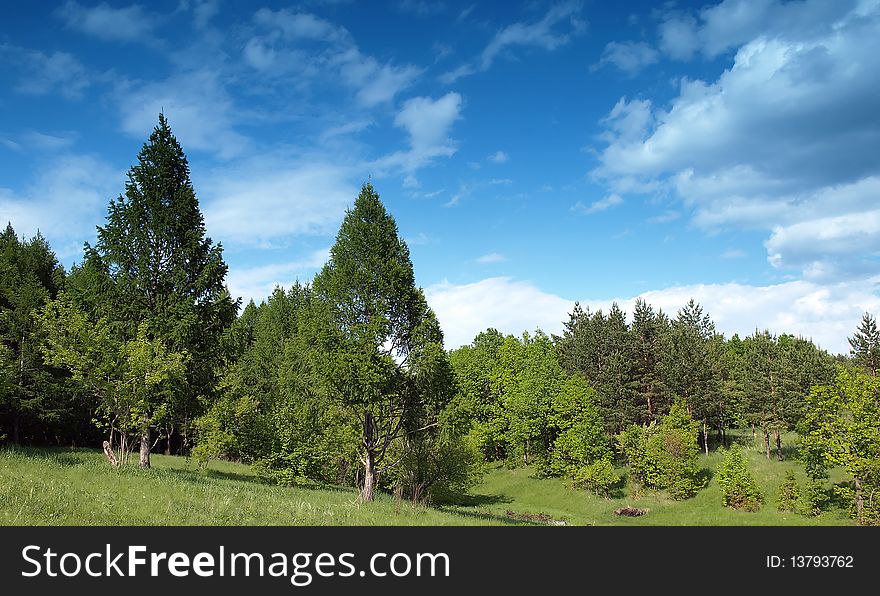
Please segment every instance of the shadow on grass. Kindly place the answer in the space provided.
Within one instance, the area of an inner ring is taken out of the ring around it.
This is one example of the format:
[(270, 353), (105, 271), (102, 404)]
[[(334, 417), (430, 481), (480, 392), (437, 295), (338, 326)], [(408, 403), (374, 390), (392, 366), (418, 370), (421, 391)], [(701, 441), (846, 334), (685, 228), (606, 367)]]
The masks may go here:
[(514, 500), (504, 495), (489, 495), (477, 494), (473, 495), (469, 494), (460, 497), (452, 504), (465, 507), (476, 507), (502, 503), (510, 503)]
[(504, 525), (519, 526), (546, 526), (546, 523), (541, 523), (494, 513), (487, 511), (471, 511), (463, 510), (452, 507), (437, 507), (438, 510), (448, 514), (464, 517), (498, 522)]
[(702, 468), (697, 474), (698, 486), (703, 488), (707, 487), (714, 476), (714, 472), (708, 468)]
[(83, 454), (90, 455), (97, 452), (94, 450), (83, 449), (53, 448), (46, 448), (15, 446), (2, 447), (2, 450), (10, 453), (23, 455), (25, 457), (33, 459), (42, 459), (48, 462), (53, 462), (63, 467), (70, 467), (84, 464), (89, 462), (90, 458), (78, 456), (77, 454)]

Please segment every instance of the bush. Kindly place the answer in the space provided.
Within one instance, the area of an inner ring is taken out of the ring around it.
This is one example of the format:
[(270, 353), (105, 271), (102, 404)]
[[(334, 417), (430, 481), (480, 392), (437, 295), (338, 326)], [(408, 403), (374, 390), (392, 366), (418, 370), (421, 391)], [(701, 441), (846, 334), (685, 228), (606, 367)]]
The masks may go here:
[(803, 515), (812, 516), (817, 516), (821, 514), (829, 500), (829, 495), (825, 489), (824, 484), (821, 479), (811, 479), (807, 484), (805, 488), (800, 506), (800, 511)]
[(794, 512), (798, 510), (798, 506), (801, 491), (796, 476), (792, 470), (787, 471), (783, 482), (780, 487), (777, 502), (777, 510)]
[(764, 500), (763, 495), (749, 469), (745, 458), (739, 446), (734, 446), (724, 454), (724, 458), (717, 472), (718, 481), (722, 491), (722, 505), (738, 509), (755, 512), (759, 510)]
[(607, 497), (619, 480), (610, 459), (604, 458), (595, 461), (591, 464), (580, 467), (573, 473), (573, 485), (577, 488), (592, 491), (597, 495)]
[(640, 487), (659, 489), (667, 489), (671, 497), (679, 500), (694, 496), (703, 485), (699, 478), (699, 446), (697, 442), (698, 425), (690, 417), (683, 402), (677, 401), (672, 407), (669, 414), (658, 424), (653, 423), (644, 427), (633, 425), (617, 437), (618, 443), (627, 461), (630, 478)]

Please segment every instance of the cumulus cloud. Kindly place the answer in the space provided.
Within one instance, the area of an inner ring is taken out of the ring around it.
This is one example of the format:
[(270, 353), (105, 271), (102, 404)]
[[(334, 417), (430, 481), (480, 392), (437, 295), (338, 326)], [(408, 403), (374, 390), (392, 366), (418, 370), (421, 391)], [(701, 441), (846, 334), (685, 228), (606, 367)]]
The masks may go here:
[(695, 14), (677, 11), (667, 14), (659, 27), (660, 47), (673, 58), (683, 60), (689, 59), (698, 52), (711, 58), (742, 45), (772, 31), (774, 35), (791, 36), (802, 38), (827, 32), (829, 24), (834, 23), (852, 13), (857, 14), (865, 9), (871, 10), (871, 3), (854, 0), (843, 0), (832, 2), (821, 0), (806, 0), (799, 2), (786, 2), (779, 0), (725, 0), (719, 4), (704, 7)]
[[(831, 353), (846, 353), (849, 348), (846, 338), (851, 336), (864, 312), (880, 311), (880, 299), (874, 291), (878, 280), (854, 283), (819, 284), (803, 280), (764, 286), (755, 286), (735, 283), (680, 286), (645, 292), (638, 296), (601, 299), (583, 298), (579, 300), (583, 307), (607, 312), (614, 301), (631, 316), (636, 299), (641, 298), (653, 307), (672, 317), (692, 298), (699, 302), (715, 323), (717, 330), (729, 338), (734, 334), (745, 337), (765, 328), (776, 334), (790, 333), (810, 339)], [(543, 291), (531, 283), (506, 277), (495, 277), (468, 284), (455, 284), (445, 281), (425, 288), (426, 296), (443, 328), (447, 350), (471, 343), (476, 334), (490, 327), (516, 335), (539, 328), (550, 334), (561, 334), (575, 301)]]
[(377, 160), (371, 164), (381, 171), (391, 168), (401, 168), (407, 175), (408, 187), (418, 186), (412, 175), (414, 171), (429, 164), (434, 158), (451, 156), (457, 151), (457, 144), (450, 136), (451, 127), (460, 117), (462, 98), (458, 93), (450, 92), (437, 99), (421, 96), (408, 99), (394, 118), (394, 125), (407, 133), (410, 148), (406, 151), (398, 151)]
[(478, 332), (494, 327), (503, 333), (521, 334), (524, 330), (533, 331), (538, 327), (548, 332), (560, 330), (574, 302), (543, 292), (530, 283), (505, 277), (495, 277), (468, 284), (457, 285), (444, 281), (425, 288), (427, 301), (436, 314), (444, 333), (444, 344), (447, 349), (453, 349), (470, 343)]
[[(797, 270), (813, 279), (835, 280), (858, 274), (877, 261), (878, 245), (872, 240), (869, 216), (852, 229), (851, 237), (839, 227), (856, 223), (862, 213), (875, 210), (880, 168), (876, 147), (880, 145), (880, 115), (875, 106), (880, 90), (880, 79), (873, 75), (880, 70), (880, 6), (875, 3), (842, 3), (792, 2), (784, 4), (769, 1), (756, 3), (726, 2), (701, 12), (695, 31), (717, 31), (712, 43), (698, 36), (700, 51), (710, 55), (740, 43), (731, 64), (715, 81), (681, 79), (676, 97), (664, 107), (646, 100), (621, 98), (603, 121), (607, 145), (599, 154), (600, 165), (592, 174), (621, 195), (640, 186), (673, 193), (692, 211), (695, 223), (707, 230), (729, 226), (767, 230), (768, 257), (775, 267)], [(817, 233), (820, 229), (839, 230), (834, 237)]]
[(69, 0), (58, 9), (56, 14), (65, 21), (67, 27), (106, 41), (133, 41), (144, 40), (150, 37), (154, 28), (158, 23), (156, 16), (144, 10), (141, 6), (136, 4), (119, 8), (109, 6), (105, 1), (94, 7), (86, 7), (73, 0)]

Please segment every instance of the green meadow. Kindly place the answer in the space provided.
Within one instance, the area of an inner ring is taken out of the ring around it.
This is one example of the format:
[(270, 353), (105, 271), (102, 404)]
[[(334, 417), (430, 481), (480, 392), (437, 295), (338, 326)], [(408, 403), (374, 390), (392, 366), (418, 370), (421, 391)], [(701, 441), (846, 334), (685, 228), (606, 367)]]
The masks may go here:
[[(721, 457), (713, 452), (699, 457), (708, 484), (695, 497), (681, 501), (670, 499), (661, 491), (634, 493), (627, 486), (608, 499), (575, 489), (559, 478), (536, 478), (532, 467), (509, 469), (498, 463), (490, 464), (480, 483), (454, 504), (426, 507), (380, 493), (374, 503), (360, 503), (355, 489), (327, 486), (284, 487), (266, 483), (243, 464), (213, 460), (204, 469), (185, 457), (154, 455), (152, 469), (143, 470), (134, 465), (112, 468), (98, 450), (40, 449), (0, 449), (0, 525), (432, 525), (719, 525), (852, 525), (846, 507), (832, 499), (826, 511), (816, 518), (776, 510), (776, 496), (786, 470), (794, 470), (802, 484), (806, 481), (801, 465), (792, 458), (784, 461), (768, 460), (755, 448), (746, 448), (747, 459), (766, 500), (762, 508), (754, 514), (722, 507), (719, 485), (712, 477)], [(615, 515), (615, 510), (626, 507), (647, 510), (644, 515), (633, 517)], [(846, 480), (839, 470), (834, 470), (826, 486)]]

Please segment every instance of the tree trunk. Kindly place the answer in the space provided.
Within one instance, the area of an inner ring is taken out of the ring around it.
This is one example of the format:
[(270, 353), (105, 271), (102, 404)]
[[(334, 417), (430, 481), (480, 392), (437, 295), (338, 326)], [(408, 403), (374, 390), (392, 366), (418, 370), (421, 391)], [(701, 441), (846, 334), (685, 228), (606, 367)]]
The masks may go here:
[(858, 478), (854, 478), (855, 492), (855, 501), (857, 521), (861, 525), (864, 521), (864, 499), (861, 482)]
[(771, 458), (770, 437), (769, 430), (764, 430), (764, 443), (766, 457), (769, 461)]
[(781, 432), (777, 429), (775, 432), (776, 448), (778, 462), (783, 460), (783, 456), (781, 444)]
[(707, 457), (709, 453), (708, 442), (708, 429), (706, 420), (704, 418), (703, 425), (703, 434), (704, 451)]
[(374, 498), (376, 475), (374, 453), (370, 450), (365, 450), (365, 455), (364, 462), (365, 466), (364, 471), (364, 485), (361, 494), (361, 500), (364, 502), (372, 502)]
[(757, 439), (756, 432), (756, 428), (754, 424), (752, 424), (751, 427), (752, 431), (753, 445), (755, 444)]
[(139, 466), (143, 469), (147, 469), (151, 467), (150, 460), (150, 453), (151, 449), (150, 438), (150, 432), (147, 415), (144, 415), (144, 428), (141, 435), (140, 441)]
[(529, 462), (528, 454), (529, 444), (528, 440), (525, 441), (523, 456), (523, 466), (527, 466)]
[(172, 428), (166, 428), (167, 431), (166, 436), (165, 450), (164, 451), (165, 455), (170, 456), (171, 454), (171, 446), (173, 430), (173, 426)]
[(20, 416), (17, 412), (13, 418), (13, 428), (12, 441), (16, 446), (20, 445), (21, 438), (20, 437), (20, 428), (21, 424), (20, 420)]

